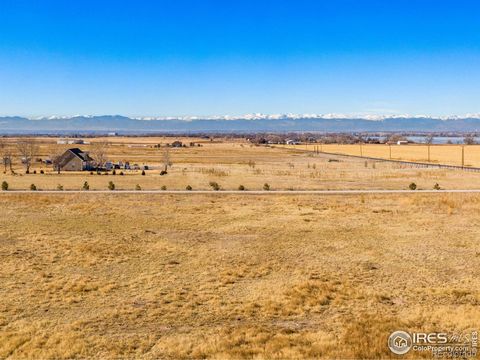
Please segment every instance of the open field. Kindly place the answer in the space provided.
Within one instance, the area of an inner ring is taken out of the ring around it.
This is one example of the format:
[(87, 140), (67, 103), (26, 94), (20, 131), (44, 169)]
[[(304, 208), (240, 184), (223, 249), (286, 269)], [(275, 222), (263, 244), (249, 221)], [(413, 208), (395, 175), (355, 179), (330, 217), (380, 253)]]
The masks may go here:
[[(66, 190), (80, 190), (85, 180), (89, 183), (90, 189), (105, 190), (109, 181), (113, 181), (117, 189), (126, 190), (134, 190), (137, 184), (144, 190), (158, 190), (165, 186), (168, 190), (183, 190), (189, 185), (195, 190), (210, 190), (209, 182), (217, 182), (223, 190), (236, 190), (241, 185), (250, 190), (262, 190), (264, 184), (268, 183), (272, 190), (333, 190), (356, 189), (407, 189), (410, 182), (415, 182), (420, 189), (432, 189), (435, 183), (446, 189), (480, 189), (480, 174), (440, 169), (420, 169), (399, 164), (353, 159), (325, 154), (316, 154), (301, 147), (296, 149), (265, 146), (256, 146), (241, 140), (218, 139), (212, 142), (204, 139), (180, 139), (187, 143), (191, 141), (201, 143), (201, 147), (170, 148), (169, 152), (172, 165), (167, 175), (160, 176), (165, 148), (154, 148), (155, 143), (163, 145), (171, 142), (176, 138), (110, 138), (111, 144), (108, 150), (109, 159), (113, 161), (128, 161), (132, 164), (136, 163), (140, 166), (148, 165), (151, 170), (147, 170), (145, 176), (141, 176), (141, 171), (123, 171), (124, 175), (120, 177), (118, 169), (116, 176), (84, 172), (65, 172), (58, 174), (49, 166), (39, 163), (34, 163), (32, 170), (38, 173), (26, 175), (18, 159), (15, 165), (16, 175), (0, 174), (0, 181), (7, 181), (11, 190), (28, 189), (33, 182), (41, 190), (55, 190), (59, 184)], [(39, 158), (48, 158), (56, 138), (41, 138), (36, 140), (40, 143)], [(442, 146), (446, 154), (442, 163), (448, 163), (448, 153), (455, 153), (459, 147), (452, 144), (452, 150), (448, 151), (448, 146)], [(86, 151), (90, 151), (90, 145), (65, 145), (64, 148), (77, 146)], [(398, 146), (394, 150), (415, 148), (414, 146)], [(384, 149), (384, 145), (372, 145), (372, 149)], [(339, 150), (333, 147), (324, 149), (333, 152)], [(478, 148), (468, 147), (467, 154)], [(355, 147), (342, 146), (342, 149), (355, 149)], [(369, 153), (370, 149), (365, 151), (365, 155), (375, 155)]]
[(299, 196), (240, 197), (235, 195), (216, 197), (201, 195), (83, 195), (11, 195), (0, 198), (0, 298), (0, 358), (133, 358), (293, 358), (304, 357), (369, 358), (390, 357), (385, 341), (392, 330), (427, 331), (464, 331), (476, 328), (480, 322), (480, 262), (479, 227), (480, 195), (369, 195), (317, 197)]
[[(172, 138), (113, 138), (108, 151), (109, 159), (150, 166), (143, 176), (140, 171), (124, 171), (124, 175), (99, 175), (86, 172), (56, 172), (37, 161), (32, 168), (37, 174), (25, 174), (19, 162), (14, 166), (15, 174), (1, 174), (0, 181), (8, 181), (11, 190), (28, 189), (33, 182), (41, 190), (55, 190), (60, 183), (67, 190), (80, 190), (86, 180), (92, 190), (106, 190), (108, 181), (116, 183), (115, 195), (96, 192), (23, 194), (12, 191), (0, 193), (0, 358), (112, 358), (391, 358), (386, 342), (392, 330), (462, 332), (478, 329), (480, 297), (480, 194), (457, 193), (341, 194), (295, 194), (291, 190), (406, 190), (412, 181), (421, 189), (431, 190), (436, 182), (444, 189), (480, 189), (480, 173), (438, 169), (414, 168), (399, 164), (344, 157), (282, 147), (257, 146), (241, 141), (196, 139), (202, 146), (169, 149), (172, 166), (160, 177), (165, 149), (152, 146), (172, 142)], [(123, 193), (117, 190), (134, 190), (136, 183), (144, 190), (185, 190), (186, 185), (209, 193)], [(39, 158), (48, 158), (55, 139), (39, 138)], [(230, 193), (240, 185), (270, 195)], [(214, 193), (208, 183), (217, 182), (223, 191)], [(272, 193), (262, 190), (265, 182), (270, 184)], [(419, 357), (421, 353), (409, 353), (405, 358)], [(88, 152), (91, 145), (77, 145)], [(289, 195), (272, 191), (287, 190)]]
[(316, 149), (329, 153), (334, 153), (377, 158), (432, 163), (462, 166), (462, 148), (464, 148), (463, 166), (480, 167), (480, 145), (470, 145), (466, 146), (460, 145), (429, 145), (412, 144), (406, 145), (358, 144), (352, 145), (330, 144), (309, 144), (307, 145), (295, 145), (281, 146), (285, 148), (313, 151)]

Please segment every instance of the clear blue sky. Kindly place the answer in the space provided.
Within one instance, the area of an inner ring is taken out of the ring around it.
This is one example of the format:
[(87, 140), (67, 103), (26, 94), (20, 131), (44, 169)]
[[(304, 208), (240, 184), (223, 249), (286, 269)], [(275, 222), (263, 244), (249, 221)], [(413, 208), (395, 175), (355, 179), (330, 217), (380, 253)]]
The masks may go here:
[(480, 112), (480, 5), (479, 1), (403, 0), (315, 0), (221, 0), (160, 0), (156, 1), (88, 0), (69, 1), (39, 0), (1, 0), (0, 5), (0, 114), (33, 116), (87, 114), (121, 114), (135, 116), (240, 114), (253, 112), (272, 113), (338, 113), (389, 114), (400, 113), (442, 115)]

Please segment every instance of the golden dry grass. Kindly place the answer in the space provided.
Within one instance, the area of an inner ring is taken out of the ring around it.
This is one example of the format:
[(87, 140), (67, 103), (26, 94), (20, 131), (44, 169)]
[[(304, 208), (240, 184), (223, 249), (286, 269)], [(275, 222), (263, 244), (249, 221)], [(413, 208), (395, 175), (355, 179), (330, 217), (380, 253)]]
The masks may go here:
[[(464, 147), (464, 166), (480, 167), (480, 145), (470, 145), (466, 146), (458, 145), (420, 145), (416, 144), (406, 145), (362, 144), (348, 145), (336, 144), (310, 145), (295, 145), (281, 146), (286, 148), (313, 151), (317, 149), (329, 153), (335, 153), (351, 155), (377, 158), (421, 162), (426, 162), (462, 166), (462, 147)], [(430, 159), (429, 156), (429, 147), (430, 149)]]
[[(141, 171), (124, 171), (125, 176), (117, 176), (91, 175), (87, 172), (55, 174), (52, 168), (36, 162), (31, 170), (38, 173), (26, 175), (17, 160), (15, 168), (17, 175), (0, 174), (0, 181), (8, 181), (11, 190), (28, 189), (33, 182), (40, 189), (56, 189), (59, 184), (66, 189), (81, 189), (84, 182), (88, 181), (91, 189), (107, 189), (108, 181), (113, 181), (118, 189), (134, 190), (137, 183), (143, 189), (160, 189), (164, 186), (171, 190), (184, 190), (189, 184), (195, 190), (210, 189), (209, 183), (215, 181), (224, 189), (236, 190), (241, 185), (250, 190), (261, 190), (266, 182), (273, 189), (282, 190), (372, 189), (407, 189), (410, 182), (415, 182), (420, 189), (432, 189), (436, 182), (444, 189), (471, 189), (480, 188), (480, 174), (476, 173), (441, 169), (419, 169), (405, 165), (345, 158), (324, 154), (315, 154), (311, 151), (306, 152), (302, 147), (295, 149), (280, 147), (255, 146), (240, 140), (218, 139), (212, 142), (204, 139), (181, 139), (186, 143), (199, 141), (204, 146), (170, 149), (170, 155), (173, 165), (167, 176), (160, 176), (164, 149), (153, 148), (153, 145), (170, 143), (176, 138), (111, 138), (112, 144), (109, 149), (109, 158), (114, 161), (128, 161), (141, 165), (148, 165), (153, 169), (147, 171), (145, 176), (141, 176)], [(50, 138), (38, 138), (37, 142), (41, 143), (39, 157), (43, 159), (47, 158), (56, 139)], [(90, 145), (68, 145), (64, 148), (78, 146), (87, 151), (90, 150)], [(132, 143), (148, 145), (147, 147), (135, 148), (128, 147)], [(411, 149), (416, 148), (411, 146), (397, 146), (398, 149)], [(372, 145), (372, 149), (384, 149), (383, 145)], [(455, 152), (456, 146), (452, 146), (451, 153)], [(336, 147), (324, 150), (337, 151)], [(99, 141), (99, 139), (86, 139), (92, 141)], [(38, 174), (42, 169), (46, 174)], [(340, 148), (348, 150), (349, 146)]]
[(476, 195), (426, 195), (300, 196), (136, 195), (115, 196), (86, 194), (33, 195), (3, 194), (0, 201), (0, 358), (328, 358), (389, 358), (386, 339), (393, 329), (461, 331), (477, 327), (480, 322), (480, 264), (479, 225), (480, 197)]

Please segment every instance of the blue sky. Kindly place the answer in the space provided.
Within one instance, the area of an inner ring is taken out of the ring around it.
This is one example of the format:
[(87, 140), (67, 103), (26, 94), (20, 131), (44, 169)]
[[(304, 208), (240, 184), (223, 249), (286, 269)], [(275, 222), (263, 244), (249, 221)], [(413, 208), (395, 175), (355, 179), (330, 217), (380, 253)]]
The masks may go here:
[(290, 113), (401, 114), (451, 115), (480, 112), (480, 5), (479, 1), (388, 0), (283, 1), (251, 0), (210, 0), (106, 1), (2, 0), (0, 4), (0, 115), (39, 116), (85, 114), (122, 114), (131, 116), (211, 115), (254, 113)]

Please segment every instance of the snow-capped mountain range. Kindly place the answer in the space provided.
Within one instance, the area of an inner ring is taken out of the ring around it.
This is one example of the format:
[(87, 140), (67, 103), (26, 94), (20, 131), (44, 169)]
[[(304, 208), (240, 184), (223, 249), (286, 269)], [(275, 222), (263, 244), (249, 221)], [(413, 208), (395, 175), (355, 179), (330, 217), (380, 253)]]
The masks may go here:
[[(362, 114), (341, 114), (337, 113), (319, 114), (296, 114), (292, 113), (284, 114), (273, 114), (251, 113), (250, 114), (238, 115), (189, 116), (151, 116), (131, 117), (131, 119), (138, 120), (143, 120), (147, 121), (152, 120), (180, 120), (184, 121), (203, 120), (269, 120), (292, 119), (360, 119), (378, 121), (388, 119), (413, 118), (425, 118), (445, 120), (468, 118), (476, 118), (480, 119), (480, 113), (472, 114), (467, 114), (463, 116), (453, 115), (447, 116), (443, 116), (411, 115), (407, 114), (397, 115), (384, 115)], [(38, 117), (28, 118), (31, 120), (68, 120), (68, 119), (81, 117), (86, 118), (94, 118), (99, 116), (97, 115), (75, 115), (67, 116), (58, 116)]]
[(242, 132), (246, 133), (263, 132), (384, 132), (412, 131), (421, 132), (480, 132), (480, 114), (469, 114), (462, 116), (437, 117), (418, 115), (353, 115), (331, 114), (276, 114), (272, 115), (258, 114), (249, 114), (240, 116), (194, 116), (172, 117), (127, 117), (119, 115), (110, 115), (98, 116), (94, 115), (58, 116), (31, 118), (12, 116), (0, 117), (0, 133), (28, 132), (33, 133), (86, 132), (112, 132), (138, 133), (157, 132), (161, 133), (188, 132), (216, 132), (223, 133)]

